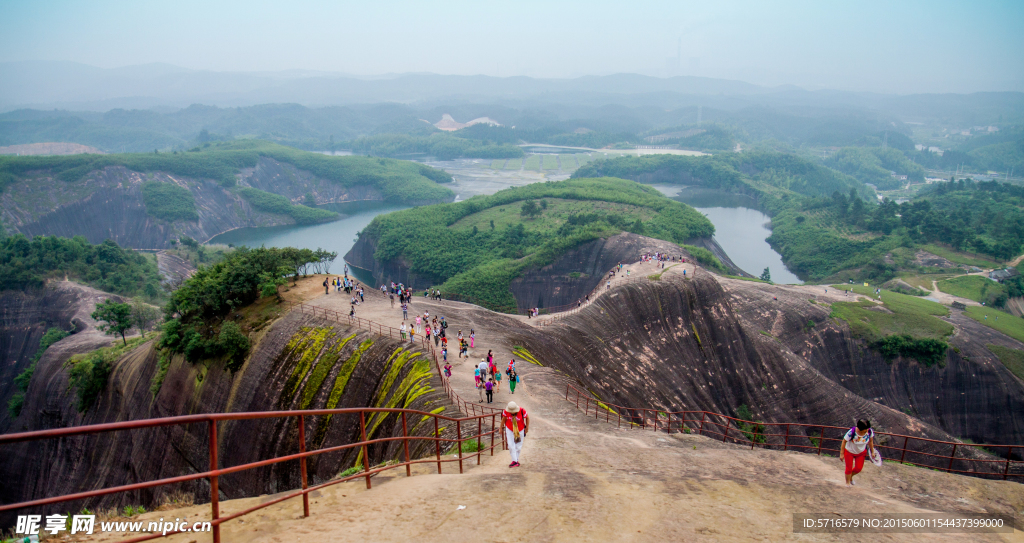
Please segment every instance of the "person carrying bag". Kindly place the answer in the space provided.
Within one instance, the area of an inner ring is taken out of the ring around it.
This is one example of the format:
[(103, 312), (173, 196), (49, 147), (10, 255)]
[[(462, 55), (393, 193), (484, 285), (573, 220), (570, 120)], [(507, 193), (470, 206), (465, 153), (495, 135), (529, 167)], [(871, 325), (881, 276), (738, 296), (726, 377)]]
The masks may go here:
[(505, 435), (511, 458), (510, 468), (520, 466), (519, 460), (526, 434), (527, 436), (529, 425), (529, 417), (525, 410), (518, 406), (514, 401), (508, 403), (507, 407), (502, 413), (502, 417), (505, 427)]

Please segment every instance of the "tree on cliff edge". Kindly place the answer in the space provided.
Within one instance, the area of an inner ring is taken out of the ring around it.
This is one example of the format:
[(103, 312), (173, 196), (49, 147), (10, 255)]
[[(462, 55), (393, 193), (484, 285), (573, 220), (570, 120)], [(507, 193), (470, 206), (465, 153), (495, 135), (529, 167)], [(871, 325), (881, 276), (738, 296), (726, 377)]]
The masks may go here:
[(769, 283), (772, 283), (769, 267), (766, 267), (763, 271), (760, 277), (761, 280)]
[(98, 321), (104, 322), (97, 327), (109, 335), (121, 335), (124, 344), (127, 345), (125, 337), (125, 332), (133, 326), (134, 322), (132, 315), (132, 306), (126, 303), (118, 303), (111, 299), (107, 300), (97, 305), (95, 310), (90, 316)]

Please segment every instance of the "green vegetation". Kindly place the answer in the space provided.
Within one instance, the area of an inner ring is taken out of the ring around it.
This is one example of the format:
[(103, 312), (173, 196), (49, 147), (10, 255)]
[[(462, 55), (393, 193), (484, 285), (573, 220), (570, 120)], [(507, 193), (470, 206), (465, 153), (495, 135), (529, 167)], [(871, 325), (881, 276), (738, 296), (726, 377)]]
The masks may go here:
[(346, 144), (356, 151), (374, 156), (391, 157), (418, 154), (426, 154), (434, 156), (441, 160), (450, 160), (458, 158), (516, 158), (524, 156), (522, 149), (515, 145), (507, 144), (495, 144), (457, 137), (446, 133), (437, 133), (421, 137), (402, 134), (381, 134), (352, 140)]
[(289, 248), (269, 248), (249, 249), (243, 247), (229, 254), (222, 262), (209, 266), (201, 267), (174, 292), (165, 308), (166, 321), (161, 347), (175, 353), (181, 353), (192, 363), (211, 358), (222, 358), (232, 372), (240, 368), (250, 347), (248, 338), (236, 323), (224, 320), (227, 315), (238, 308), (248, 305), (265, 296), (277, 296), (277, 286), (284, 283), (286, 277), (300, 275), (311, 263), (333, 261), (337, 253)]
[[(508, 284), (525, 270), (550, 263), (570, 249), (587, 241), (628, 231), (679, 243), (692, 238), (710, 236), (714, 230), (707, 218), (689, 207), (664, 197), (653, 188), (618, 179), (573, 179), (507, 189), (490, 196), (478, 196), (462, 202), (411, 209), (376, 217), (361, 234), (376, 241), (375, 259), (385, 262), (402, 257), (414, 272), (441, 278), (443, 293), (469, 296), (493, 309), (514, 311), (515, 305)], [(542, 199), (548, 204), (536, 217), (524, 218), (522, 213), (523, 201)]]
[(128, 345), (124, 335), (134, 324), (132, 317), (132, 308), (130, 304), (124, 303), (118, 303), (111, 299), (108, 299), (103, 302), (96, 305), (96, 309), (90, 316), (101, 323), (97, 328), (109, 335), (120, 335), (125, 345)]
[(997, 307), (1002, 307), (1008, 299), (1006, 287), (983, 276), (961, 276), (943, 280), (937, 282), (937, 286), (942, 291), (957, 296), (985, 303), (990, 306)]
[(123, 249), (110, 239), (96, 245), (91, 244), (83, 237), (66, 238), (38, 236), (30, 239), (20, 235), (0, 239), (0, 290), (34, 288), (41, 287), (47, 279), (62, 279), (66, 276), (111, 293), (128, 296), (143, 295), (152, 300), (160, 296), (160, 274), (154, 262), (129, 249)]
[(78, 412), (84, 412), (91, 408), (105, 387), (114, 362), (124, 354), (148, 341), (140, 337), (127, 341), (122, 344), (116, 344), (87, 353), (72, 356), (65, 365), (69, 368), (69, 385), (75, 389), (78, 400), (77, 406)]
[[(953, 325), (935, 317), (948, 315), (948, 309), (940, 304), (916, 297), (883, 290), (881, 294), (882, 304), (864, 300), (853, 302), (833, 302), (830, 317), (844, 320), (849, 324), (852, 335), (866, 340), (887, 359), (902, 356), (913, 358), (926, 365), (941, 363), (948, 347), (944, 339), (954, 332)], [(856, 285), (832, 285), (837, 290), (849, 290), (876, 299), (873, 288)]]
[[(924, 182), (924, 169), (908, 159), (903, 152), (892, 148), (870, 147), (847, 147), (826, 159), (825, 164), (839, 171), (850, 175), (865, 183), (870, 183), (882, 190), (886, 190), (898, 188), (909, 182)], [(897, 175), (906, 175), (908, 180), (902, 181), (893, 176), (893, 172)]]
[(507, 161), (504, 169), (509, 170), (521, 170), (523, 163), (523, 158), (512, 158)]
[(881, 339), (871, 346), (879, 351), (886, 360), (891, 360), (901, 356), (916, 359), (927, 367), (937, 364), (941, 365), (945, 358), (945, 354), (948, 348), (948, 344), (942, 340), (934, 339), (916, 339), (908, 335), (892, 335)]
[(983, 324), (1017, 340), (1024, 342), (1024, 318), (1016, 317), (1008, 313), (991, 308), (975, 306), (967, 306), (965, 313), (971, 318)]
[(765, 443), (766, 439), (764, 435), (765, 431), (765, 426), (759, 421), (755, 421), (753, 413), (746, 404), (742, 404), (736, 410), (736, 418), (751, 422), (736, 421), (735, 423), (744, 435), (746, 439), (755, 443)]
[(180, 187), (172, 183), (166, 183), (152, 181), (142, 184), (143, 201), (148, 215), (170, 222), (181, 220), (194, 221), (198, 219), (194, 197), (187, 188)]
[(524, 169), (531, 170), (540, 171), (541, 167), (541, 155), (531, 154), (525, 158), (524, 163)]
[(575, 170), (578, 166), (577, 167), (576, 155), (572, 154), (563, 154), (559, 156), (560, 167), (564, 171), (568, 171)]
[(988, 344), (987, 348), (998, 357), (1001, 362), (1015, 375), (1024, 381), (1024, 351), (1009, 348), (992, 344)]
[[(711, 157), (656, 155), (593, 161), (574, 172), (573, 177), (605, 175), (645, 181), (658, 179), (755, 196), (759, 207), (772, 217), (772, 234), (767, 240), (781, 255), (788, 268), (802, 277), (814, 280), (851, 278), (881, 282), (895, 277), (900, 270), (925, 271), (914, 263), (913, 248), (921, 247), (955, 262), (992, 267), (993, 261), (962, 254), (967, 250), (1001, 260), (1012, 258), (1024, 250), (1024, 188), (1003, 184), (962, 181), (936, 184), (912, 201), (900, 205), (888, 200), (876, 205), (872, 191), (852, 177), (795, 156), (771, 151), (757, 151), (738, 154), (725, 153)], [(849, 156), (866, 154), (880, 161), (890, 154), (861, 149), (849, 152)]]
[(557, 155), (546, 154), (542, 156), (543, 170), (554, 170), (559, 169), (558, 159)]
[(59, 328), (53, 327), (46, 331), (40, 341), (39, 347), (29, 363), (31, 364), (15, 377), (14, 382), (16, 390), (12, 396), (8, 403), (8, 411), (12, 418), (16, 417), (20, 414), (26, 394), (34, 372), (36, 364), (48, 348), (53, 344), (69, 335), (69, 333)]
[(262, 157), (270, 158), (309, 172), (318, 177), (343, 186), (369, 185), (379, 189), (387, 201), (404, 203), (445, 201), (454, 197), (450, 189), (436, 185), (452, 181), (451, 175), (421, 164), (390, 159), (356, 156), (339, 157), (307, 152), (263, 141), (253, 140), (239, 140), (228, 143), (217, 143), (195, 148), (187, 152), (95, 155), (35, 156), (0, 156), (0, 179), (11, 180), (34, 175), (50, 175), (69, 183), (79, 182), (94, 172), (112, 166), (121, 166), (137, 172), (162, 172), (194, 179), (211, 179), (226, 187), (234, 186), (241, 169), (255, 167)]
[(670, 137), (662, 137), (656, 143), (660, 145), (675, 145), (685, 149), (708, 151), (731, 151), (735, 148), (736, 143), (730, 130), (722, 125), (714, 124), (705, 124), (699, 127), (692, 125), (684, 125), (660, 129), (646, 133), (642, 136), (649, 136), (670, 135)]
[(340, 215), (330, 211), (316, 208), (312, 208), (299, 204), (294, 204), (286, 197), (249, 187), (236, 189), (253, 207), (262, 211), (291, 216), (297, 224), (314, 224), (337, 219)]

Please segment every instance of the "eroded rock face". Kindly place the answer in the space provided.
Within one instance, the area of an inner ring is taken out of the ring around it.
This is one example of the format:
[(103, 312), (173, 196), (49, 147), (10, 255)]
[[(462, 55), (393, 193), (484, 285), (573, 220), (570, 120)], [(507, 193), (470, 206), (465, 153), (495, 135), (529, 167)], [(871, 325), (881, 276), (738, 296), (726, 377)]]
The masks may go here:
[[(424, 356), (408, 351), (406, 344), (293, 311), (264, 331), (244, 367), (232, 375), (221, 363), (191, 364), (178, 355), (170, 359), (167, 374), (155, 395), (151, 389), (162, 355), (150, 342), (117, 360), (100, 399), (86, 413), (79, 413), (64, 365), (75, 349), (58, 341), (39, 362), (21, 416), (7, 425), (5, 431), (26, 431), (190, 414), (376, 406), (431, 410), (448, 404), (436, 383), (430, 390), (433, 366)], [(4, 446), (0, 466), (0, 504), (203, 471), (208, 468), (208, 424), (195, 424), (116, 432)], [(298, 420), (293, 418), (222, 422), (217, 426), (221, 468), (298, 452)], [(301, 486), (297, 462), (288, 462), (221, 477), (220, 490), (222, 498), (247, 497)], [(311, 448), (323, 448), (358, 441), (360, 422), (358, 415), (305, 418), (307, 440)], [(130, 504), (159, 505), (161, 496), (176, 489), (193, 494), (197, 501), (210, 500), (209, 487), (204, 479), (171, 487), (127, 493), (64, 505), (71, 511), (87, 506), (93, 509)], [(309, 461), (310, 483), (327, 480), (357, 461), (358, 448), (319, 456)], [(401, 435), (401, 420), (393, 416), (366, 419), (369, 437)], [(401, 441), (369, 448), (372, 465), (400, 453)], [(410, 432), (422, 435), (434, 429), (418, 419), (407, 421)], [(429, 442), (412, 442), (409, 449), (418, 456), (434, 450)], [(100, 345), (110, 344), (107, 336)]]
[[(245, 199), (212, 181), (174, 176), (159, 172), (143, 174), (120, 167), (109, 167), (104, 170), (90, 173), (84, 180), (71, 184), (43, 175), (16, 183), (0, 195), (0, 217), (7, 226), (24, 235), (84, 236), (92, 243), (99, 243), (109, 238), (126, 247), (149, 249), (168, 248), (170, 240), (188, 236), (203, 242), (221, 233), (240, 227), (267, 226), (294, 223), (290, 217), (261, 212), (251, 207)], [(291, 165), (265, 157), (260, 159), (256, 167), (243, 170), (236, 183), (287, 196), (296, 203), (302, 203), (306, 193), (312, 194), (318, 204), (365, 200), (382, 200), (381, 192), (370, 186), (345, 187), (316, 177)], [(147, 214), (142, 195), (142, 184), (150, 180), (174, 183), (189, 190), (195, 199), (199, 220), (164, 222)]]
[[(890, 364), (851, 338), (845, 323), (828, 320), (828, 309), (808, 303), (806, 295), (762, 284), (722, 279), (706, 273), (687, 279), (667, 275), (661, 281), (632, 283), (613, 290), (579, 313), (535, 333), (517, 332), (509, 342), (524, 346), (538, 358), (582, 382), (603, 401), (630, 406), (648, 406), (672, 411), (703, 410), (735, 415), (737, 406), (746, 404), (759, 420), (850, 426), (859, 418), (870, 418), (878, 429), (951, 441), (954, 436), (995, 443), (1019, 443), (1023, 441), (1018, 413), (1024, 411), (1024, 386), (992, 357), (975, 359), (981, 346), (965, 332), (953, 339), (963, 353), (975, 353), (968, 360), (951, 349), (944, 368), (925, 368), (912, 361), (898, 360)], [(804, 329), (810, 318), (820, 323), (811, 330)], [(728, 292), (719, 281), (728, 281)]]

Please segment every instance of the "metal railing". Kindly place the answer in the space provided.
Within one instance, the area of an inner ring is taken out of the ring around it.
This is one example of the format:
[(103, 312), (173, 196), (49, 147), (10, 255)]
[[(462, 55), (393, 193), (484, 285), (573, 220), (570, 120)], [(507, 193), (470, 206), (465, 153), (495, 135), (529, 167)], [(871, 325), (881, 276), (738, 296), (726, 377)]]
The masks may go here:
[[(502, 409), (477, 404), (464, 400), (456, 393), (441, 369), (435, 346), (425, 338), (417, 342), (430, 352), (445, 393), (457, 409), (468, 416), (452, 417), (410, 409), (386, 408), (357, 408), (229, 413), (178, 416), (0, 435), (0, 447), (6, 444), (135, 429), (203, 423), (209, 426), (209, 471), (108, 488), (0, 505), (0, 512), (65, 502), (203, 479), (208, 479), (211, 490), (211, 519), (213, 542), (220, 543), (220, 524), (260, 509), (299, 496), (303, 498), (303, 516), (309, 517), (309, 493), (329, 486), (363, 477), (368, 489), (372, 488), (371, 477), (380, 472), (405, 467), (407, 476), (411, 476), (411, 465), (436, 462), (438, 474), (442, 473), (442, 463), (458, 462), (460, 475), (464, 469), (464, 462), (475, 457), (478, 465), (485, 451), (493, 456), (495, 447), (507, 448), (504, 439)], [(298, 417), (299, 452), (293, 454), (225, 468), (218, 468), (217, 422), (226, 421), (284, 417)], [(299, 460), (302, 488), (245, 510), (221, 517), (219, 513), (219, 497), (218, 482), (220, 476), (294, 460)], [(305, 417), (319, 415), (359, 415), (361, 441), (310, 451), (306, 451)], [(315, 455), (360, 448), (363, 461), (363, 472), (309, 486), (305, 459)], [(372, 333), (401, 340), (400, 330), (371, 321), (346, 315), (333, 310), (301, 303), (286, 302), (304, 313), (367, 329)], [(400, 414), (402, 433), (400, 437), (366, 439), (366, 417), (376, 413)], [(368, 447), (376, 444), (402, 441), (404, 461), (370, 469)], [(409, 435), (407, 421), (409, 415), (433, 418), (435, 431), (432, 436)], [(432, 441), (435, 445), (435, 458), (410, 459), (409, 441)], [(440, 421), (455, 422), (455, 438), (446, 438), (441, 436)], [(152, 534), (129, 539), (122, 543), (141, 542), (181, 532), (169, 531), (165, 534)], [(458, 458), (442, 458), (442, 442), (458, 450)], [(476, 453), (463, 455), (463, 443), (476, 440)], [(463, 429), (471, 426), (475, 420), (477, 427), (475, 434), (464, 436)]]
[[(663, 409), (627, 407), (599, 401), (589, 393), (567, 384), (565, 399), (589, 416), (592, 410), (596, 419), (615, 423), (620, 427), (625, 423), (630, 428), (650, 429), (668, 433), (684, 433), (720, 438), (725, 442), (786, 451), (791, 450), (816, 454), (838, 450), (849, 427), (815, 424), (750, 421), (708, 411), (667, 411)], [(1013, 458), (1013, 451), (1024, 452), (1024, 445), (979, 444), (944, 441), (906, 435), (875, 431), (875, 445), (887, 460), (952, 473), (991, 478), (1024, 478), (1024, 460)], [(966, 457), (964, 451), (972, 451), (973, 457)], [(771, 433), (767, 432), (769, 427), (778, 429)], [(616, 421), (611, 420), (611, 414), (616, 414)], [(942, 454), (943, 449), (949, 450), (948, 454)]]

